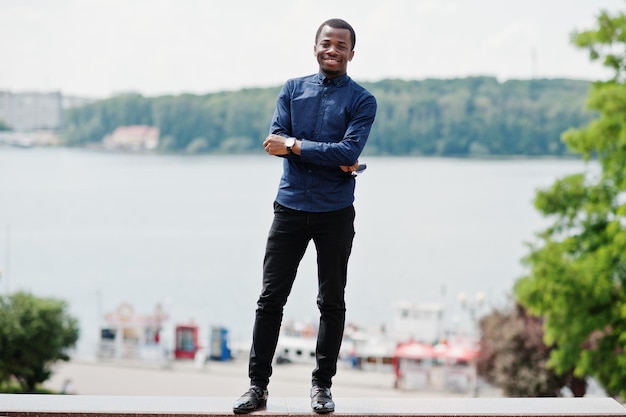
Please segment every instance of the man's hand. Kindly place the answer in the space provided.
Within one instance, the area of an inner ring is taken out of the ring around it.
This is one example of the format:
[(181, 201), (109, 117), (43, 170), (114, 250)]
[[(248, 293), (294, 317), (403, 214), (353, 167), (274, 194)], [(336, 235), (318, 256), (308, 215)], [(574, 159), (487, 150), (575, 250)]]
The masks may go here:
[(286, 148), (285, 141), (286, 143), (286, 138), (275, 134), (271, 134), (264, 140), (263, 145), (266, 152), (270, 155), (286, 155), (288, 152)]
[(358, 160), (356, 163), (350, 166), (340, 166), (341, 170), (348, 173), (356, 171), (359, 165)]

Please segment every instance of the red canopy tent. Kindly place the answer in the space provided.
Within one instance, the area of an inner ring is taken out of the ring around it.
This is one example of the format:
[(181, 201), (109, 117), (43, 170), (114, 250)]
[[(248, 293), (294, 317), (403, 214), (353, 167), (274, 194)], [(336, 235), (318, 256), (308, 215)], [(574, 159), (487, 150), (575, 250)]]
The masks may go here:
[(434, 350), (432, 346), (428, 344), (417, 342), (406, 342), (398, 345), (394, 353), (394, 357), (400, 358), (417, 359), (424, 359), (435, 358), (435, 354)]
[(396, 376), (395, 383), (396, 388), (402, 386), (406, 383), (405, 378), (406, 373), (413, 375), (428, 373), (429, 361), (433, 360), (436, 356), (432, 345), (413, 341), (398, 344), (394, 352), (393, 363), (395, 375)]
[(446, 360), (450, 360), (460, 362), (469, 362), (477, 357), (479, 352), (478, 349), (471, 346), (465, 345), (450, 345), (446, 343), (436, 345), (433, 349), (437, 358)]

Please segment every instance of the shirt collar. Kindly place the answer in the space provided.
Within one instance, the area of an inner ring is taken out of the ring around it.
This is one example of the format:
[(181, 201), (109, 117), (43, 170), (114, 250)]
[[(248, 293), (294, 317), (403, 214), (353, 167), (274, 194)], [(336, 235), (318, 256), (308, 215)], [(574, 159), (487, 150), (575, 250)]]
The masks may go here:
[(329, 79), (322, 73), (318, 73), (318, 79), (321, 85), (333, 85), (337, 87), (340, 87), (346, 83), (349, 79), (348, 75), (346, 74), (343, 75), (335, 78)]

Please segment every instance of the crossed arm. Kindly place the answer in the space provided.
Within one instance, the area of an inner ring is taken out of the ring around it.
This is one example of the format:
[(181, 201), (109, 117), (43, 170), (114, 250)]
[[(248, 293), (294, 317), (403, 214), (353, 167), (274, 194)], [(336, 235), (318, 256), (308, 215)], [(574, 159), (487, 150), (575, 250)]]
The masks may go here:
[[(288, 151), (285, 143), (287, 138), (275, 134), (271, 134), (264, 140), (263, 144), (265, 151), (270, 155), (274, 156), (287, 155)], [(294, 144), (292, 148), (292, 152), (297, 155), (301, 155), (301, 149), (302, 141), (297, 139), (296, 139)], [(354, 164), (349, 166), (345, 165), (340, 166), (341, 170), (345, 172), (352, 172), (356, 170), (359, 166), (358, 161)]]

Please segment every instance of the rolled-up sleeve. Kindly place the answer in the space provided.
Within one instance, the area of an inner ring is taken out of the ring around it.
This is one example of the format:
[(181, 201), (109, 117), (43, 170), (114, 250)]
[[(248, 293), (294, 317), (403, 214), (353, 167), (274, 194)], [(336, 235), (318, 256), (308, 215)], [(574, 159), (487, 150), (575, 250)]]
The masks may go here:
[(375, 98), (371, 95), (366, 95), (354, 108), (353, 115), (348, 122), (342, 138), (337, 142), (318, 142), (304, 139), (301, 148), (301, 155), (302, 161), (315, 164), (332, 166), (339, 165), (352, 165), (356, 163), (367, 142), (375, 117), (377, 106)]

